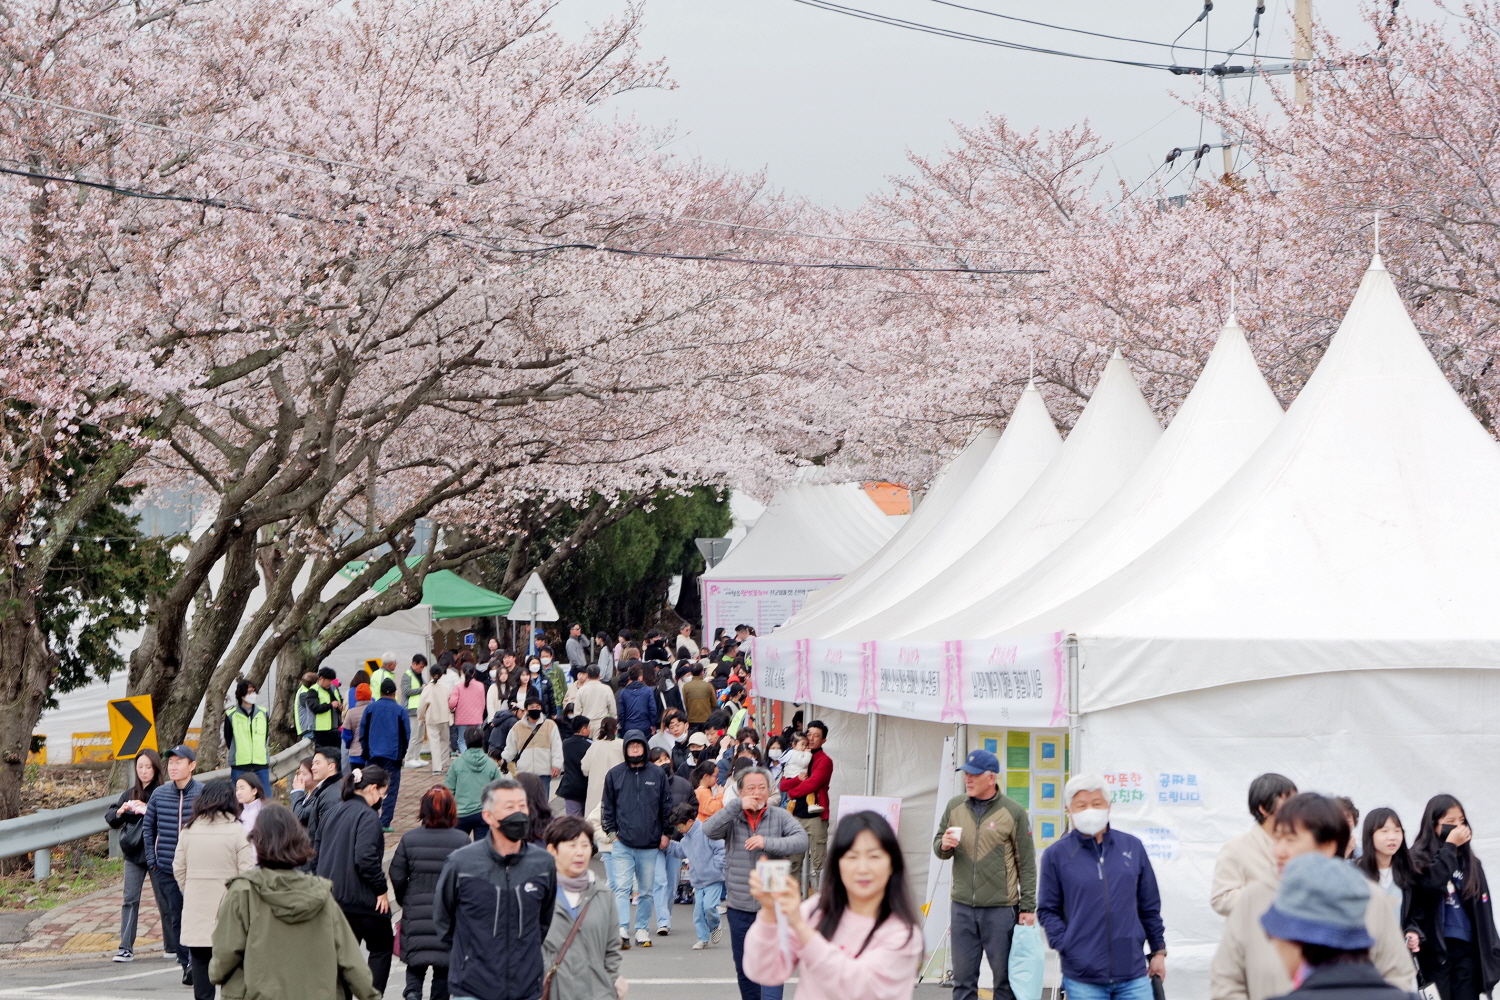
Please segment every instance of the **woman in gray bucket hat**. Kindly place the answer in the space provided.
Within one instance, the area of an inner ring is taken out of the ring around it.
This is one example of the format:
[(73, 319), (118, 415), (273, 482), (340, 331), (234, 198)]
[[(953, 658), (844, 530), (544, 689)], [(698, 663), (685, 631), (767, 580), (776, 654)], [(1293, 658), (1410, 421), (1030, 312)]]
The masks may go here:
[(1370, 949), (1376, 942), (1365, 927), (1371, 883), (1349, 864), (1314, 852), (1293, 858), (1286, 864), (1274, 903), (1260, 919), (1296, 988), (1286, 996), (1307, 1000), (1413, 1000), (1415, 996), (1388, 984), (1370, 961)]

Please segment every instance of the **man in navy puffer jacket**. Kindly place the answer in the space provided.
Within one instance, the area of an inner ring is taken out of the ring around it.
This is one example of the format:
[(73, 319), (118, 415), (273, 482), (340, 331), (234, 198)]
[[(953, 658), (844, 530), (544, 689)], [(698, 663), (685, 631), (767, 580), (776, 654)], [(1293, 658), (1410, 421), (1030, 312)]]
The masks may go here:
[(629, 682), (618, 694), (618, 720), (621, 733), (638, 730), (648, 737), (655, 731), (658, 715), (656, 692), (643, 682), (643, 666), (638, 663), (631, 666), (628, 674)]
[(1109, 802), (1103, 777), (1082, 774), (1070, 780), (1064, 790), (1073, 829), (1044, 852), (1040, 867), (1037, 914), (1051, 946), (1060, 953), (1064, 986), (1070, 1000), (1152, 1000), (1151, 976), (1165, 977), (1165, 942), (1156, 877), (1140, 839), (1109, 827)]
[(153, 883), (157, 891), (157, 903), (161, 918), (164, 948), (168, 954), (174, 953), (183, 970), (183, 985), (191, 985), (189, 948), (180, 942), (180, 926), (183, 903), (182, 889), (175, 880), (173, 864), (181, 830), (192, 819), (193, 805), (203, 786), (192, 777), (197, 762), (195, 752), (183, 744), (166, 752), (166, 766), (169, 780), (156, 788), (148, 801), (143, 821), (144, 848), (147, 866), (157, 875)]

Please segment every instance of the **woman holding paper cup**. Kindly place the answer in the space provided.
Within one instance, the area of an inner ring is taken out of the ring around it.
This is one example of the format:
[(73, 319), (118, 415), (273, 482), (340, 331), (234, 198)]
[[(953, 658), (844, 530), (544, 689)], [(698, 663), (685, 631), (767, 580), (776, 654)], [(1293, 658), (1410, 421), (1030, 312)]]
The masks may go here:
[(747, 975), (762, 986), (781, 986), (800, 968), (797, 1000), (845, 1000), (856, 995), (864, 1000), (911, 1000), (924, 947), (920, 919), (906, 883), (903, 858), (895, 833), (884, 817), (866, 810), (841, 818), (830, 846), (825, 877), (820, 895), (803, 902), (798, 887), (784, 874), (760, 868), (774, 863), (765, 861), (750, 876), (750, 890), (762, 908), (745, 938), (744, 966)]

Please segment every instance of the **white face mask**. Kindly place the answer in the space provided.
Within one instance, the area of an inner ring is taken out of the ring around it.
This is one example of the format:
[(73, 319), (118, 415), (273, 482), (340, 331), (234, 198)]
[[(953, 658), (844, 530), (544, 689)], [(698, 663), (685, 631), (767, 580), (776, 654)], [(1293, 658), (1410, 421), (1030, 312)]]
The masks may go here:
[(783, 752), (780, 748), (774, 748), (769, 751), (769, 756), (771, 760), (779, 761), (782, 758)]
[(549, 665), (552, 661), (551, 658), (542, 658), (541, 662), (543, 666)]
[(1088, 836), (1095, 836), (1106, 828), (1109, 822), (1110, 811), (1106, 809), (1087, 809), (1071, 814), (1072, 823), (1075, 829)]

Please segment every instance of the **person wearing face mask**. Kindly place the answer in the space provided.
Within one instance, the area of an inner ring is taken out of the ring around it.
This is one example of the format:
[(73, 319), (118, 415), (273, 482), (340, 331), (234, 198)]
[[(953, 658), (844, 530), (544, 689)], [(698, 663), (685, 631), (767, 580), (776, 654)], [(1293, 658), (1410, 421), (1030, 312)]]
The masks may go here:
[(988, 957), (994, 980), (993, 993), (996, 1000), (1013, 1000), (1008, 980), (1008, 955), (1016, 923), (1032, 925), (1036, 922), (1036, 867), (1033, 841), (1025, 808), (999, 792), (997, 777), (999, 766), (997, 755), (984, 750), (970, 751), (962, 768), (965, 794), (954, 797), (945, 807), (933, 845), (937, 858), (953, 860), (950, 917), (954, 1000), (977, 1000), (981, 956)]
[(554, 720), (545, 717), (542, 700), (530, 695), (526, 702), (525, 716), (510, 729), (502, 756), (504, 760), (513, 764), (516, 771), (532, 773), (538, 777), (546, 793), (550, 796), (551, 781), (560, 774), (565, 763), (563, 740), (558, 724)]
[(553, 709), (547, 713), (551, 717), (557, 716), (562, 710), (568, 685), (567, 677), (561, 666), (556, 660), (551, 649), (546, 646), (542, 646), (537, 650), (542, 676), (551, 687)]
[(1050, 943), (1060, 952), (1064, 988), (1071, 1000), (1152, 1000), (1151, 976), (1165, 979), (1165, 940), (1155, 873), (1140, 839), (1109, 826), (1110, 805), (1103, 776), (1079, 774), (1068, 781), (1064, 790), (1072, 831), (1046, 849), (1041, 860), (1036, 913)]
[(518, 690), (518, 702), (524, 704), (535, 697), (548, 719), (557, 715), (557, 705), (551, 682), (543, 671), (542, 659), (534, 654), (528, 658), (525, 676)]
[(1484, 869), (1472, 847), (1472, 832), (1463, 806), (1453, 795), (1439, 794), (1428, 801), (1411, 853), (1418, 880), (1412, 894), (1410, 921), (1421, 938), (1417, 953), (1424, 982), (1436, 984), (1443, 1000), (1476, 1000), (1480, 994), (1489, 994), (1500, 979), (1500, 939), (1497, 935)]
[(333, 894), (357, 940), (368, 947), (368, 962), (375, 991), (384, 993), (392, 962), (394, 937), (391, 923), (388, 885), (383, 867), (384, 839), (378, 810), (390, 784), (390, 775), (379, 765), (371, 765), (342, 777), (341, 801), (323, 821), (320, 848), (316, 857), (316, 875), (331, 880)]
[[(1282, 873), (1293, 858), (1312, 853), (1343, 859), (1351, 832), (1344, 812), (1332, 798), (1308, 791), (1287, 799), (1276, 809), (1273, 830), (1273, 854), (1277, 863), (1277, 886), (1258, 880), (1244, 888), (1227, 920), (1210, 969), (1210, 1000), (1266, 1000), (1289, 992), (1295, 986), (1261, 920), (1275, 900)], [(1393, 908), (1381, 894), (1370, 894), (1364, 924), (1374, 942), (1369, 958), (1389, 984), (1409, 993), (1416, 987), (1412, 960)]]
[(551, 854), (533, 844), (526, 792), (515, 778), (506, 776), (493, 781), (485, 790), (483, 813), (491, 835), (449, 854), (436, 885), (432, 914), (437, 936), (449, 953), (449, 990), (452, 997), (479, 1000), (536, 1000), (542, 993), (545, 968), (542, 950), (554, 917), (557, 888), (557, 868)]
[(256, 686), (246, 678), (240, 678), (236, 683), (234, 691), (234, 704), (225, 714), (222, 736), (227, 760), (231, 770), (231, 779), (237, 779), (241, 773), (255, 773), (264, 789), (271, 786), (269, 766), (269, 715), (258, 704), (258, 692)]
[[(653, 909), (653, 895), (659, 859), (669, 840), (671, 801), (670, 783), (662, 769), (648, 761), (645, 733), (632, 729), (624, 737), (624, 762), (611, 769), (606, 776), (601, 803), (601, 827), (607, 833), (617, 837), (612, 847), (612, 861), (615, 871), (614, 884), (622, 948), (630, 948), (630, 908), (632, 887), (638, 891), (639, 898), (635, 923), (635, 943), (643, 947), (651, 947), (649, 928)], [(659, 933), (665, 933), (670, 923), (670, 914), (656, 914)]]

